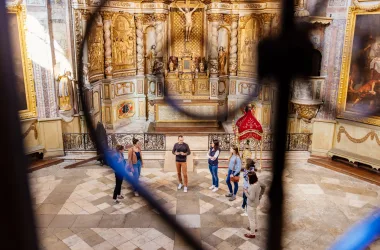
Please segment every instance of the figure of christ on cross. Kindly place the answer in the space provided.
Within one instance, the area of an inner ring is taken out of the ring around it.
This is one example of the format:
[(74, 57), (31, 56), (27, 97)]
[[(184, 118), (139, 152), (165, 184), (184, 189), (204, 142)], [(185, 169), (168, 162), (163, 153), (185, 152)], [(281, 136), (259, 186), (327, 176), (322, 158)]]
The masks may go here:
[(192, 18), (192, 14), (196, 11), (200, 4), (200, 2), (198, 2), (197, 6), (192, 10), (190, 12), (190, 1), (186, 0), (186, 7), (183, 9), (177, 5), (177, 1), (176, 0), (175, 4), (184, 15), (185, 17), (185, 40), (187, 43), (190, 39), (190, 36), (193, 25)]

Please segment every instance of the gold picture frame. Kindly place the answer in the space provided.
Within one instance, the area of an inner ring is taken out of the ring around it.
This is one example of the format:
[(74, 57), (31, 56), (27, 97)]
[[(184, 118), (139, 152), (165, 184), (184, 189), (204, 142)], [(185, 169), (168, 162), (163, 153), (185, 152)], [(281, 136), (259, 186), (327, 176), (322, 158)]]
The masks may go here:
[[(372, 46), (377, 43), (376, 39), (380, 41), (380, 32), (367, 32), (367, 34), (359, 28), (363, 27), (365, 22), (380, 23), (380, 8), (371, 9), (371, 11), (355, 6), (350, 6), (348, 14), (344, 43), (340, 80), (338, 92), (337, 109), (337, 117), (340, 118), (368, 124), (380, 126), (380, 114), (375, 113), (375, 115), (366, 115), (374, 105), (378, 105), (377, 102), (380, 101), (379, 92), (373, 97), (374, 101), (368, 98), (364, 99), (363, 92), (358, 92), (364, 89), (364, 85), (370, 84), (368, 80), (373, 80), (373, 73), (368, 73), (368, 69), (373, 70), (371, 66), (360, 67), (360, 65), (353, 63), (353, 59), (360, 55), (362, 57), (362, 51), (368, 50), (366, 47), (370, 42), (369, 38), (373, 40), (371, 33), (375, 33), (376, 37), (375, 41)], [(367, 36), (369, 41), (365, 44), (362, 39)], [(372, 57), (365, 57), (366, 61), (370, 61)], [(368, 103), (368, 111), (364, 105), (364, 104)], [(361, 34), (356, 36), (355, 33)]]
[(24, 5), (15, 5), (11, 6), (7, 6), (7, 13), (10, 27), (11, 39), (11, 43), (13, 51), (12, 53), (14, 62), (14, 69), (16, 76), (16, 87), (18, 93), (24, 93), (24, 95), (19, 95), (20, 105), (19, 115), (21, 120), (37, 117), (36, 98), (34, 86), (33, 69), (32, 62), (28, 55), (27, 51), (25, 31), (26, 15), (26, 11)]

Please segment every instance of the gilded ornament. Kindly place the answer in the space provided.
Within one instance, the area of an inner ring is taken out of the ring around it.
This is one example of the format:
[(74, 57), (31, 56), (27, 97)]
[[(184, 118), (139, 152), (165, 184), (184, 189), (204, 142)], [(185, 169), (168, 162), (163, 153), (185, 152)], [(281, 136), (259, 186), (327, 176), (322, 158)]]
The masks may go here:
[(315, 118), (318, 111), (319, 111), (320, 105), (321, 104), (314, 104), (310, 105), (306, 104), (300, 104), (294, 103), (294, 106), (296, 110), (298, 115), (306, 122), (310, 122), (311, 119)]
[(154, 16), (154, 20), (157, 22), (165, 22), (167, 18), (167, 15), (165, 14), (159, 13), (155, 13)]
[(211, 13), (213, 14), (208, 14), (207, 17), (209, 22), (222, 22), (223, 20), (223, 14), (215, 13)]
[(380, 140), (378, 134), (374, 131), (372, 131), (368, 133), (363, 137), (358, 139), (353, 137), (350, 135), (349, 134), (343, 126), (340, 126), (339, 129), (337, 136), (337, 142), (339, 143), (341, 140), (341, 135), (344, 134), (345, 134), (350, 141), (354, 143), (362, 143), (366, 141), (369, 137), (372, 141), (375, 139), (377, 144), (380, 146)]

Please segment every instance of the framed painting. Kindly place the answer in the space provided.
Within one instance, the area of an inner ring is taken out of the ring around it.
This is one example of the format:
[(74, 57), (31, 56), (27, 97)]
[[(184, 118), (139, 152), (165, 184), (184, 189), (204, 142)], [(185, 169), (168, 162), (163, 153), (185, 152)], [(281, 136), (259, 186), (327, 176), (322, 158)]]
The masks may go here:
[(337, 104), (338, 108), (337, 117), (364, 123), (380, 126), (380, 28), (380, 9), (369, 12), (355, 7), (350, 7), (348, 15), (343, 53), (341, 73)]
[(28, 57), (25, 36), (25, 23), (26, 19), (25, 8), (21, 4), (16, 6), (11, 6), (7, 7), (7, 12), (9, 24), (10, 38), (10, 43), (12, 47), (13, 65), (16, 80), (15, 84), (17, 91), (19, 100), (19, 114), (21, 119), (25, 119), (37, 117), (35, 94), (34, 85), (32, 63)]

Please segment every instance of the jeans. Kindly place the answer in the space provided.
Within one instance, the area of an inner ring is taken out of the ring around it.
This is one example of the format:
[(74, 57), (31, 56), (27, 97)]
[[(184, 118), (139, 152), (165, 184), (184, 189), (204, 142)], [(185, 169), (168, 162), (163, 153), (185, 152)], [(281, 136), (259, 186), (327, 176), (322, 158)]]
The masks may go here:
[(245, 192), (243, 192), (243, 199), (242, 208), (245, 209), (247, 205), (247, 195), (246, 197)]
[(238, 182), (234, 182), (234, 191), (232, 192), (232, 187), (230, 179), (230, 175), (235, 171), (229, 170), (228, 171), (226, 182), (230, 192), (231, 193), (233, 193), (233, 195), (236, 195), (238, 191)]
[(219, 184), (218, 171), (218, 167), (217, 165), (213, 166), (209, 165), (209, 169), (212, 176), (212, 185), (218, 188)]
[(121, 188), (123, 179), (122, 177), (118, 177), (118, 176), (115, 172), (116, 183), (113, 195), (113, 199), (116, 200), (118, 195), (122, 194), (121, 193)]
[[(139, 159), (136, 164), (133, 164), (133, 170), (134, 168), (133, 175), (134, 179), (136, 182), (137, 183), (138, 183), (141, 172), (141, 162)], [(138, 190), (133, 190), (136, 191)]]

